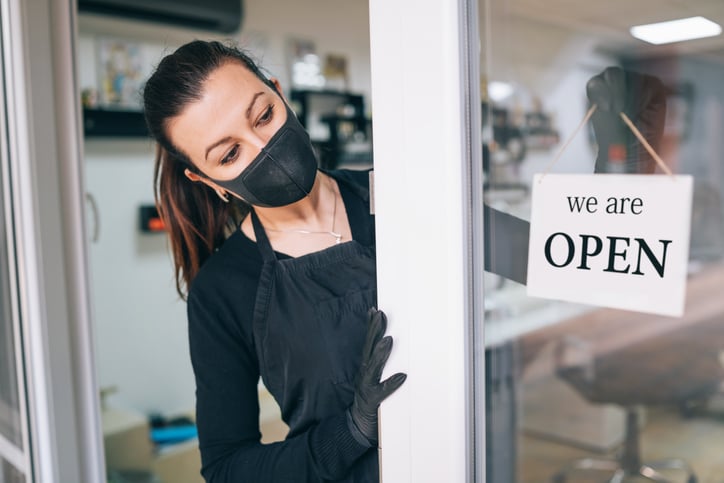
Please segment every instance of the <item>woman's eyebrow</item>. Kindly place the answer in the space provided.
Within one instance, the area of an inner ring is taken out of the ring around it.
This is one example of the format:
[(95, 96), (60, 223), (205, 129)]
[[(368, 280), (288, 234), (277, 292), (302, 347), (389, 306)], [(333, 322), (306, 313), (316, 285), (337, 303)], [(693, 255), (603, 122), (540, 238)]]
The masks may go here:
[(206, 159), (207, 161), (209, 152), (215, 148), (216, 147), (232, 139), (229, 135), (217, 141), (211, 145), (206, 149), (205, 156), (205, 161)]
[(249, 119), (251, 115), (251, 112), (258, 97), (264, 94), (264, 92), (258, 92), (256, 93), (255, 93), (249, 106), (246, 111), (246, 118)]
[[(258, 97), (264, 94), (264, 92), (258, 92), (254, 94), (254, 95), (245, 113), (247, 119), (249, 119), (254, 106), (256, 101)], [(218, 146), (224, 143), (229, 141), (231, 138), (227, 136), (219, 140), (214, 143), (207, 148), (205, 154), (205, 160), (207, 160), (209, 152)]]

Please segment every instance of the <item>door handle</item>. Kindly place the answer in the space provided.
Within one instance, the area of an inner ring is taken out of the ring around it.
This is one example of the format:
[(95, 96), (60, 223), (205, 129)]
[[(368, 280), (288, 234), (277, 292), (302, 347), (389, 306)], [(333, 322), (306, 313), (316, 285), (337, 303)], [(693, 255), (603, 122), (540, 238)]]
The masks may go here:
[(85, 198), (89, 206), (92, 218), (91, 242), (95, 243), (98, 242), (100, 234), (100, 216), (97, 202), (94, 196), (90, 193), (86, 191)]

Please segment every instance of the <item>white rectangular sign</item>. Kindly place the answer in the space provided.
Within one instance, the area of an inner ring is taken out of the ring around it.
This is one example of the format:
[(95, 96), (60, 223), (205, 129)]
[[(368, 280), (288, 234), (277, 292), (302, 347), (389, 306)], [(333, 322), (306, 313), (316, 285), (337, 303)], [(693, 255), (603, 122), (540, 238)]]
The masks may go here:
[(607, 307), (675, 316), (681, 316), (684, 310), (689, 244), (693, 180), (691, 176), (597, 174), (593, 175), (537, 174), (533, 180), (527, 287), (527, 295)]

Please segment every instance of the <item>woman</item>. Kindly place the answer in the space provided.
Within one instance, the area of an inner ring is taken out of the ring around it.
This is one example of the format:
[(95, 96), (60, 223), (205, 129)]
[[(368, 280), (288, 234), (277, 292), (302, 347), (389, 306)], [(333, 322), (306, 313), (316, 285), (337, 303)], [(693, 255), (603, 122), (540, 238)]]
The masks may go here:
[[(158, 145), (155, 174), (156, 200), (170, 237), (179, 294), (187, 296), (191, 360), (196, 378), (197, 418), (203, 477), (209, 482), (343, 481), (368, 482), (378, 481), (377, 440), (377, 411), (379, 404), (405, 381), (405, 374), (396, 374), (380, 383), (380, 377), (392, 345), (383, 313), (373, 309), (376, 303), (373, 217), (369, 214), (368, 173), (347, 171), (319, 172), (309, 138), (285, 100), (277, 80), (267, 78), (244, 52), (215, 42), (192, 41), (163, 59), (147, 82), (143, 95), (147, 124)], [(278, 403), (291, 432), (283, 443), (260, 444), (258, 393), (259, 376)]]

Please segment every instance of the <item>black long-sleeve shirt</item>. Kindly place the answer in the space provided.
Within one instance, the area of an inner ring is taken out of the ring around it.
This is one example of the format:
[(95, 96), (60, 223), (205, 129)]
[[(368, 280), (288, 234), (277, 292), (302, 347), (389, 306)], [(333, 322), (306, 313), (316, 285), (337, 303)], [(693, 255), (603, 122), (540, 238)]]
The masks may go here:
[[(190, 351), (196, 380), (196, 414), (202, 463), (202, 473), (207, 482), (296, 482), (337, 480), (343, 477), (360, 458), (376, 450), (358, 433), (345, 412), (324, 419), (307, 430), (282, 442), (264, 445), (260, 443), (258, 389), (260, 373), (253, 337), (252, 324), (256, 294), (263, 261), (255, 244), (238, 229), (204, 265), (192, 284), (188, 298), (188, 312)], [(373, 244), (373, 223), (367, 203), (344, 183), (339, 183), (351, 225), (368, 227), (358, 232), (370, 233), (370, 239), (358, 241), (364, 244)], [(366, 173), (349, 175), (362, 183)], [(287, 257), (276, 253), (280, 259)]]

